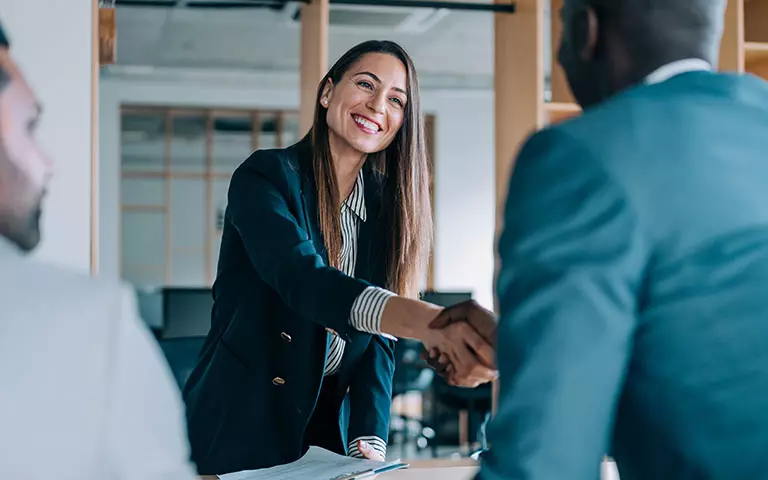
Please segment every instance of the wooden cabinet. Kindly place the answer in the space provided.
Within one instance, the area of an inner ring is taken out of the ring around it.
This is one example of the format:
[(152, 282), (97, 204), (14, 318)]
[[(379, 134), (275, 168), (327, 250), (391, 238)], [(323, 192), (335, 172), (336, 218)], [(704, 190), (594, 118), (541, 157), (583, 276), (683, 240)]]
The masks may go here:
[(743, 19), (737, 19), (743, 22), (743, 30), (742, 28), (743, 37), (739, 39), (744, 48), (744, 64), (743, 68), (745, 72), (754, 74), (768, 80), (768, 0), (741, 0), (743, 3)]

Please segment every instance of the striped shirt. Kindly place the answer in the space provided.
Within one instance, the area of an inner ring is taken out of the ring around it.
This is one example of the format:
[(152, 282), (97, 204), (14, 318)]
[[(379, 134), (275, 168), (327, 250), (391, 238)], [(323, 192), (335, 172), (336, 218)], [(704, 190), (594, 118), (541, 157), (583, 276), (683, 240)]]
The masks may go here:
[[(367, 219), (364, 194), (364, 182), (362, 169), (357, 177), (355, 184), (351, 193), (343, 203), (341, 211), (342, 249), (340, 263), (340, 270), (349, 276), (354, 276), (358, 251), (357, 244), (360, 224)], [(372, 334), (380, 334), (381, 317), (388, 299), (396, 294), (377, 287), (368, 287), (359, 295), (353, 303), (349, 320), (350, 324), (357, 330)], [(325, 376), (334, 375), (340, 370), (346, 343), (340, 336), (333, 334), (325, 367)], [(349, 445), (349, 455), (355, 457), (362, 457), (357, 446), (358, 440), (364, 440), (382, 455), (386, 456), (386, 442), (377, 436), (366, 436), (350, 440)]]

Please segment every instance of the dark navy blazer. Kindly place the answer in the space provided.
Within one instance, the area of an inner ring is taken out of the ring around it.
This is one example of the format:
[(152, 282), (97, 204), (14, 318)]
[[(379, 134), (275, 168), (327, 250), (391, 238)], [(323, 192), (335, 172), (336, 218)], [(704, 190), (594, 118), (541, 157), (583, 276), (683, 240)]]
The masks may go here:
[[(386, 286), (386, 250), (385, 227), (390, 221), (387, 210), (380, 208), (387, 192), (381, 175), (365, 166), (365, 197), (368, 220), (360, 225), (355, 279), (329, 266), (319, 227), (309, 138), (285, 149), (256, 151), (233, 173), (228, 196), (217, 277), (213, 289), (214, 302), (211, 327), (198, 363), (184, 389), (192, 456), (200, 474), (218, 474), (272, 466), (297, 460), (312, 443), (344, 455), (348, 438), (374, 435), (387, 440), (390, 414), (392, 377), (394, 372), (393, 341), (354, 330), (348, 323), (351, 307), (357, 296), (369, 285)], [(340, 373), (324, 379), (324, 366), (332, 331), (336, 331), (347, 343)]]

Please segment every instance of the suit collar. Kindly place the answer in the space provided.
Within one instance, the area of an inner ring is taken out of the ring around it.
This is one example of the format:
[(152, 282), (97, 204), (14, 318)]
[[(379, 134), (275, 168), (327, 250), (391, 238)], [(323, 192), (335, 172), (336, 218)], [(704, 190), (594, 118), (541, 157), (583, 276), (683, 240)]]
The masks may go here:
[[(381, 203), (382, 183), (380, 179), (367, 162), (360, 171), (353, 191), (345, 202), (364, 223), (372, 214), (374, 218), (378, 216)], [(298, 160), (296, 165), (302, 178), (302, 190), (305, 206), (309, 207), (315, 222), (317, 217), (316, 197), (317, 193), (314, 176), (311, 134), (307, 134), (301, 141), (289, 148), (295, 149)]]
[[(360, 225), (358, 240), (358, 255), (355, 272), (355, 277), (368, 280), (379, 284), (384, 281), (382, 260), (384, 252), (381, 230), (381, 210), (383, 187), (381, 176), (366, 163), (361, 170), (358, 179), (361, 195), (365, 213), (364, 221)], [(315, 183), (313, 174), (311, 136), (307, 136), (289, 149), (293, 149), (297, 154), (289, 156), (297, 159), (297, 166), (299, 170), (301, 179), (301, 198), (304, 208), (304, 220), (307, 227), (307, 232), (315, 245), (318, 252), (327, 264), (328, 260), (319, 225)]]

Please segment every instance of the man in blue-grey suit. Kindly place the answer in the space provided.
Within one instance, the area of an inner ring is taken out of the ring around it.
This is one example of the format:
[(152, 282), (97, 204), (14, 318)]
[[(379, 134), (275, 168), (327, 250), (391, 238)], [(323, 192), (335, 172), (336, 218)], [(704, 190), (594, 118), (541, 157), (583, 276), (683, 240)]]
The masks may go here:
[(559, 57), (577, 100), (586, 109), (580, 117), (534, 134), (521, 149), (511, 181), (499, 249), (502, 265), (498, 279), (500, 322), (498, 331), (499, 407), (488, 436), (491, 446), (478, 477), (484, 480), (597, 480), (602, 455), (614, 455), (622, 480), (768, 479), (768, 84), (757, 77), (715, 73), (726, 0), (566, 0), (562, 13), (564, 32)]

